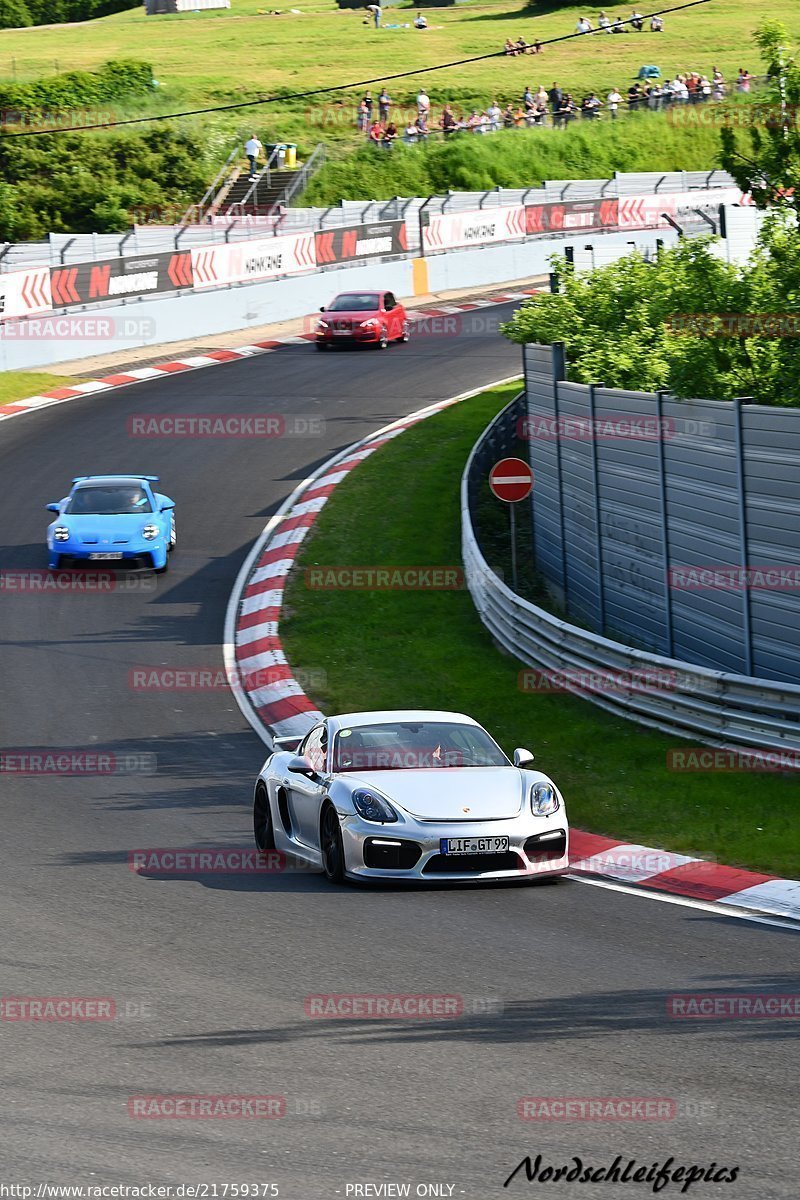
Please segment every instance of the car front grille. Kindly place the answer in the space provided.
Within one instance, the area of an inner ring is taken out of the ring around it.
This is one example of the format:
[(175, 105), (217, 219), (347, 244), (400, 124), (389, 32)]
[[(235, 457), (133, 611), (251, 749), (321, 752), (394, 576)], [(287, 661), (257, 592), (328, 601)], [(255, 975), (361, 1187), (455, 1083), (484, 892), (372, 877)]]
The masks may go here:
[(494, 872), (503, 871), (516, 871), (524, 869), (524, 864), (518, 854), (512, 851), (493, 854), (456, 855), (434, 855), (423, 867), (422, 873), (439, 875)]

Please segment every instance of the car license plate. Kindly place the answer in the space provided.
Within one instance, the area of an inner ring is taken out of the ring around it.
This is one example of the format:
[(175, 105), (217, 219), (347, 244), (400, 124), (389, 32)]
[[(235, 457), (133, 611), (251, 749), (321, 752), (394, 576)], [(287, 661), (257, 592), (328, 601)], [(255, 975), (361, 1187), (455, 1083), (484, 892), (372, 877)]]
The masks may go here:
[(348, 337), (352, 336), (352, 330), (346, 329), (338, 329), (332, 331), (334, 336), (339, 337)]
[(89, 560), (121, 560), (123, 556), (122, 552), (96, 552), (88, 554)]
[(509, 847), (509, 838), (505, 836), (494, 836), (490, 837), (460, 838), (440, 838), (440, 852), (445, 855), (460, 855), (491, 854), (507, 852)]

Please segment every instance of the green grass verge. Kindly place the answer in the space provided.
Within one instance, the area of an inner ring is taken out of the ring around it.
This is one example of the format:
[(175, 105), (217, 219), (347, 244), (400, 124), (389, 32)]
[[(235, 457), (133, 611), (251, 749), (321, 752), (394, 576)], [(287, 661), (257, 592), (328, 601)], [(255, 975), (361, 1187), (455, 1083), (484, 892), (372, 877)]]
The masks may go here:
[(512, 385), (493, 389), (433, 417), (389, 443), (346, 478), (322, 512), (290, 578), (281, 633), (287, 655), (295, 668), (325, 670), (327, 686), (313, 697), (326, 712), (405, 707), (443, 708), (470, 713), (493, 733), (507, 752), (524, 745), (536, 751), (538, 765), (557, 779), (566, 796), (571, 820), (576, 827), (791, 877), (800, 877), (800, 830), (796, 819), (800, 786), (793, 778), (755, 773), (677, 774), (666, 770), (666, 751), (689, 744), (612, 717), (589, 703), (565, 695), (522, 693), (517, 686), (521, 663), (499, 652), (479, 621), (468, 592), (372, 592), (308, 590), (304, 570), (315, 565), (458, 565), (460, 561), (459, 481), (469, 450), (492, 417), (519, 390)]
[(18, 371), (0, 372), (0, 405), (12, 403), (60, 387), (71, 386), (80, 381), (76, 378), (61, 376), (55, 374)]

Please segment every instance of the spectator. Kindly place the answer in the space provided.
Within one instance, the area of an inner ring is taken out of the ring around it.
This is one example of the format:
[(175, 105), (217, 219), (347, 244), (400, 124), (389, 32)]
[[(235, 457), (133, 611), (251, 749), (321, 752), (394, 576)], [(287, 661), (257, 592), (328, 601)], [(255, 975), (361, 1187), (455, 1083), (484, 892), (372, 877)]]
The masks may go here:
[(631, 13), (630, 24), (636, 31), (641, 32), (643, 28), (644, 20), (644, 16), (634, 8)]
[[(554, 82), (547, 95), (553, 117), (560, 107), (563, 96), (563, 93), (557, 82)], [(556, 123), (554, 119), (554, 125)]]
[(546, 126), (547, 108), (546, 102), (537, 102), (533, 115), (533, 125), (536, 127), (541, 127)]
[(466, 123), (468, 130), (474, 134), (483, 135), (485, 131), (486, 114), (473, 107), (472, 112)]
[(559, 110), (560, 124), (565, 128), (570, 122), (576, 118), (576, 106), (573, 100), (571, 93), (564, 93)]
[(440, 120), (440, 125), (445, 137), (449, 136), (457, 130), (458, 124), (452, 112), (450, 105), (446, 104), (443, 109), (442, 116)]
[(502, 112), (494, 98), (486, 112), (489, 123), (489, 130), (493, 132), (499, 129), (502, 119)]
[(370, 122), (370, 109), (367, 104), (366, 98), (362, 98), (359, 104), (357, 121), (358, 129), (362, 133), (367, 134)]
[(750, 93), (750, 84), (752, 77), (747, 70), (740, 67), (738, 73), (736, 85), (737, 91), (743, 93)]
[(403, 142), (409, 145), (417, 144), (418, 130), (417, 124), (413, 121), (409, 121), (403, 135)]
[(592, 26), (588, 19), (581, 17), (577, 23), (575, 32), (579, 34), (587, 33), (592, 31)]
[(369, 131), (369, 140), (372, 145), (381, 145), (383, 140), (383, 135), (384, 131), (379, 121), (375, 120), (371, 125)]
[(367, 127), (368, 129), (372, 122), (372, 114), (374, 103), (373, 99), (371, 95), (371, 91), (367, 90), (365, 93), (363, 100), (367, 113)]
[(424, 124), (427, 125), (430, 109), (430, 100), (423, 87), (417, 97), (417, 106), (418, 118), (422, 119)]
[(535, 95), (535, 100), (538, 108), (543, 105), (546, 107), (548, 100), (547, 92), (541, 84), (540, 84)]
[(712, 84), (704, 74), (699, 79), (698, 90), (700, 91), (701, 99), (704, 102), (708, 101), (711, 97), (712, 93)]
[(388, 121), (389, 117), (389, 112), (392, 102), (388, 92), (384, 85), (379, 95), (378, 99), (379, 121), (385, 125)]
[(414, 18), (413, 24), (415, 28), (420, 29), (428, 29), (428, 24), (424, 14), (420, 13)]
[(700, 98), (699, 83), (699, 77), (695, 72), (691, 72), (686, 80), (686, 86), (688, 93), (689, 103), (694, 104), (698, 102)]
[(396, 126), (393, 122), (389, 122), (383, 131), (382, 144), (384, 149), (388, 150), (392, 150), (394, 142), (396, 141), (398, 134)]
[(713, 68), (712, 91), (712, 100), (719, 101), (723, 99), (726, 93), (725, 81), (723, 75), (716, 66)]
[(514, 56), (519, 53), (518, 49), (515, 43), (509, 38), (507, 38), (505, 44), (504, 48), (507, 55)]
[(623, 99), (621, 95), (614, 86), (607, 96), (607, 104), (612, 121), (617, 118), (618, 107)]
[(526, 85), (522, 98), (522, 102), (526, 113), (532, 111), (535, 106), (535, 102), (533, 94), (530, 89), (530, 85)]
[(611, 22), (605, 12), (606, 11), (601, 11), (598, 18), (598, 29), (610, 33), (611, 31)]
[(655, 15), (651, 17), (650, 26), (651, 31), (656, 32), (662, 32), (664, 28), (663, 18)]
[(380, 28), (382, 16), (382, 7), (378, 4), (374, 3), (366, 6), (368, 11), (372, 14), (372, 16), (375, 28)]
[(250, 174), (249, 178), (253, 181), (256, 177), (258, 160), (263, 151), (263, 145), (254, 133), (253, 133), (245, 145), (245, 152), (248, 158), (250, 166)]
[(628, 90), (628, 108), (630, 112), (634, 112), (638, 110), (644, 97), (639, 84), (636, 81)]
[(603, 102), (592, 92), (584, 98), (581, 105), (581, 116), (585, 119), (597, 119), (601, 116), (599, 109), (603, 106)]
[(647, 88), (647, 107), (652, 111), (659, 111), (662, 106), (664, 96), (664, 92), (660, 84), (656, 81)]
[(512, 129), (515, 125), (515, 117), (512, 104), (509, 102), (502, 114), (502, 121), (505, 129)]
[(417, 139), (420, 143), (426, 141), (428, 136), (427, 119), (419, 115), (418, 116), (415, 125), (417, 132)]
[(625, 32), (625, 27), (623, 22), (619, 18), (615, 18), (611, 27), (611, 31), (616, 34), (621, 34)]
[(516, 54), (522, 54), (528, 51), (530, 48), (524, 37), (521, 36), (516, 43)]

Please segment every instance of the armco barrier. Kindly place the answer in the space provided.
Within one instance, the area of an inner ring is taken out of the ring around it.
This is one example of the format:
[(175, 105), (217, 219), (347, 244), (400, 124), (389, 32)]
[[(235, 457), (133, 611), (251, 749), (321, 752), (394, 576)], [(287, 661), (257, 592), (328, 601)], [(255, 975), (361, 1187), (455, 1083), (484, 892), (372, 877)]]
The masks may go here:
[[(559, 619), (512, 592), (488, 566), (474, 532), (471, 500), (478, 485), (483, 448), (521, 412), (519, 397), (496, 417), (475, 445), (465, 468), (461, 481), (462, 551), (466, 580), (480, 619), (498, 643), (528, 667), (561, 675), (566, 689), (612, 712), (666, 732), (720, 746), (780, 750), (800, 750), (800, 686), (698, 667), (685, 661), (647, 653), (610, 640)], [(595, 678), (602, 671), (614, 675), (614, 690), (580, 688), (574, 681)], [(635, 679), (644, 677), (667, 679), (670, 686), (646, 689), (635, 687)]]

